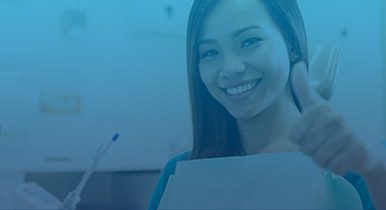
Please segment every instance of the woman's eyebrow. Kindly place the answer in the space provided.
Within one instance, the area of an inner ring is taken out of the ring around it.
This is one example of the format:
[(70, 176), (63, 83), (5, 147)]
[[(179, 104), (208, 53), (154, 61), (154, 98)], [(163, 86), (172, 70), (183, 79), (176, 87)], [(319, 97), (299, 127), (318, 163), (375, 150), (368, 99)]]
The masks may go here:
[[(248, 26), (237, 30), (231, 35), (235, 37), (236, 37), (240, 35), (242, 33), (249, 30), (256, 29), (260, 29), (263, 27), (256, 25), (250, 25), (252, 26)], [(199, 46), (203, 44), (212, 44), (216, 42), (212, 39), (202, 39), (204, 40), (200, 40), (197, 44), (197, 46)]]
[(262, 27), (257, 25), (254, 25), (246, 27), (236, 30), (233, 34), (234, 37), (238, 36), (242, 33), (249, 30), (256, 29), (261, 29)]

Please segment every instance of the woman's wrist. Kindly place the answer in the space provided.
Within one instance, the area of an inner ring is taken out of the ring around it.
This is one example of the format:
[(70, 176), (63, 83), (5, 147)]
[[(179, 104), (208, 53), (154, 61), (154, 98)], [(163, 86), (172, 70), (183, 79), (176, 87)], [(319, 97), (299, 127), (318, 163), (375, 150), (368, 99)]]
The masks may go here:
[(386, 183), (386, 155), (382, 155), (382, 157), (380, 157), (375, 165), (372, 170), (362, 175), (368, 184), (375, 182), (375, 183), (379, 183), (379, 181), (382, 181)]
[(380, 159), (378, 165), (370, 172), (363, 175), (363, 177), (367, 185), (376, 209), (386, 209), (386, 199), (385, 201), (384, 197), (386, 194), (386, 158), (382, 158), (384, 159)]
[(386, 147), (384, 147), (377, 142), (367, 142), (369, 143), (362, 146), (364, 146), (361, 155), (357, 155), (363, 159), (357, 162), (361, 162), (358, 166), (356, 172), (361, 176), (368, 182), (373, 180), (377, 180), (386, 176)]

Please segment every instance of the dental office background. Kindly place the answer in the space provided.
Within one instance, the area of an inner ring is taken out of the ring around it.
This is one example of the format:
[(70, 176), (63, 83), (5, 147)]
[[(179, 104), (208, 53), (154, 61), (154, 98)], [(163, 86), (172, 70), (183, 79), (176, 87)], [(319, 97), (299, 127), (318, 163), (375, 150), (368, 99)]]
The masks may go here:
[[(111, 147), (83, 192), (80, 207), (128, 208), (139, 209), (146, 208), (148, 200), (162, 168), (169, 158), (188, 149), (191, 144), (191, 134), (185, 52), (185, 33), (188, 15), (192, 0), (0, 0), (0, 204), (6, 202), (6, 195), (15, 185), (27, 181), (36, 182), (61, 200), (74, 188), (91, 162), (101, 142), (108, 140), (115, 133), (120, 133), (120, 139)], [(310, 45), (321, 45), (336, 42), (340, 44), (342, 52), (332, 104), (336, 111), (342, 114), (355, 131), (362, 137), (386, 140), (386, 0), (300, 0), (299, 4), (304, 17)]]

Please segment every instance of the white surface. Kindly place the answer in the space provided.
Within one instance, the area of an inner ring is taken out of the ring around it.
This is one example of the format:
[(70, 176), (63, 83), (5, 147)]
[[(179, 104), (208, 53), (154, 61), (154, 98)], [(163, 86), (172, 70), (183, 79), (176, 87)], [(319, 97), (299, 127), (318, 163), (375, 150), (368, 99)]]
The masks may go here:
[(21, 209), (40, 210), (44, 209), (51, 210), (55, 210), (62, 206), (62, 202), (48, 192), (43, 188), (37, 184), (32, 182), (28, 182), (30, 183), (25, 183), (15, 187), (10, 194), (10, 198), (13, 208), (23, 210)]
[(335, 178), (315, 165), (310, 158), (300, 153), (272, 153), (239, 157), (217, 158), (178, 162), (175, 176), (169, 179), (165, 194), (166, 198), (162, 198), (160, 209), (284, 209), (337, 209), (341, 208), (352, 209), (361, 206), (360, 197), (351, 184), (346, 181), (339, 185)]
[(0, 171), (0, 209), (7, 209), (7, 210), (12, 208), (12, 205), (10, 199), (10, 193), (14, 187), (23, 183), (24, 181), (24, 174), (20, 172), (16, 172)]

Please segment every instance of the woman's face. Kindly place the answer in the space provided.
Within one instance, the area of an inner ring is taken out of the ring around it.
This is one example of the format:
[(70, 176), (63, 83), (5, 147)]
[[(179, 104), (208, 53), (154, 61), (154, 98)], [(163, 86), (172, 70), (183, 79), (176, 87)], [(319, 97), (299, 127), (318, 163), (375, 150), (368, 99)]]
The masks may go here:
[(212, 96), (226, 108), (230, 114), (236, 118), (243, 119), (248, 119), (260, 113), (282, 96), (286, 87), (289, 74), (290, 64), (288, 53), (285, 41), (278, 28), (270, 17), (262, 3), (257, 0), (226, 0), (219, 3), (213, 11), (206, 18), (202, 26), (198, 47), (199, 57), (199, 69), (201, 78)]

